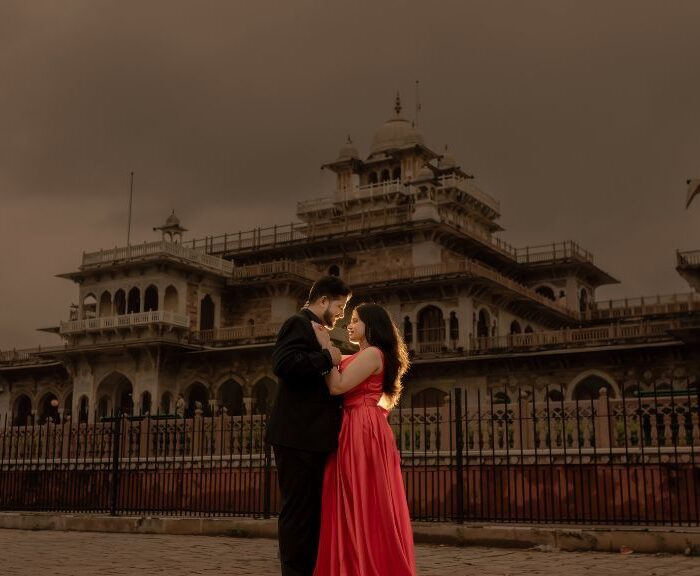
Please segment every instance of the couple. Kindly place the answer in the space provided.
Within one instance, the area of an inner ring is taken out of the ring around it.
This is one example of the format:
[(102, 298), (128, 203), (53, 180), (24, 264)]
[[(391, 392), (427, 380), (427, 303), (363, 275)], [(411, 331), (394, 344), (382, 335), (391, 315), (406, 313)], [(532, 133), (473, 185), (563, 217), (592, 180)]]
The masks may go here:
[(348, 327), (349, 340), (361, 348), (356, 354), (344, 357), (332, 344), (328, 330), (342, 317), (351, 292), (338, 277), (328, 276), (320, 279), (311, 288), (306, 307), (286, 321), (280, 330), (272, 358), (274, 371), (279, 379), (277, 396), (269, 421), (267, 438), (274, 450), (282, 501), (278, 532), (282, 575), (287, 576), (409, 576), (415, 574), (412, 531), (394, 436), (387, 420), (388, 411), (397, 402), (401, 387), (401, 378), (409, 365), (406, 346), (386, 310), (377, 304), (361, 304), (354, 309)]

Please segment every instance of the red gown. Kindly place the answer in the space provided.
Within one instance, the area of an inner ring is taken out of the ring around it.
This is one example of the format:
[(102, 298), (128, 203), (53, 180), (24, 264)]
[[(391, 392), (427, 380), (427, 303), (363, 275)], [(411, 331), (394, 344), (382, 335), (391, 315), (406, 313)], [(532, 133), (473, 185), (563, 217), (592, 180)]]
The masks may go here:
[[(326, 462), (322, 497), (321, 530), (318, 553), (314, 576), (411, 576), (415, 574), (415, 566), (412, 530), (400, 467), (400, 458), (393, 433), (387, 419), (388, 411), (376, 404), (381, 399), (383, 372), (368, 378), (343, 396), (343, 418), (337, 451), (331, 454)], [(354, 355), (342, 360), (340, 371), (354, 359)]]

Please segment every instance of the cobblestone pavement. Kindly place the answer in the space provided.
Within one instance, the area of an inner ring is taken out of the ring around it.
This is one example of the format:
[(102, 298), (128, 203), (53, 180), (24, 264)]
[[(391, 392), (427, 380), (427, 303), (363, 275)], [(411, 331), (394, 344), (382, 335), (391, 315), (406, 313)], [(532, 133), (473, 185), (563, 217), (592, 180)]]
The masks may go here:
[[(45, 531), (0, 530), (0, 573), (4, 576), (128, 576), (140, 574), (165, 574), (173, 576), (208, 575), (264, 576), (279, 574), (275, 540), (212, 537)], [(700, 576), (700, 557), (653, 555), (555, 552), (420, 545), (415, 549), (420, 576), (505, 575), (529, 576), (536, 575), (649, 576), (653, 575)]]

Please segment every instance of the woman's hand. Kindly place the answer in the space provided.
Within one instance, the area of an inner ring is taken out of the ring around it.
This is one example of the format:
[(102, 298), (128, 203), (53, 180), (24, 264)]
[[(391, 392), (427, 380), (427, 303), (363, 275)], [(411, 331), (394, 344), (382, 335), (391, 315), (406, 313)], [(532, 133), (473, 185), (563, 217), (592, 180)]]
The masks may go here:
[(322, 325), (316, 322), (312, 321), (311, 323), (315, 334), (318, 341), (322, 348), (330, 349), (332, 345), (329, 331)]

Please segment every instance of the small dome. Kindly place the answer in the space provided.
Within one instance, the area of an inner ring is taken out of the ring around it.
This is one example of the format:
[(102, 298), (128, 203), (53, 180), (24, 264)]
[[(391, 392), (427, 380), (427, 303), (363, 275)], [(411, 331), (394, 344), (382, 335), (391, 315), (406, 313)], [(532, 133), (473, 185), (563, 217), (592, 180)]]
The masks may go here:
[(401, 148), (413, 145), (424, 144), (424, 139), (422, 134), (415, 128), (411, 122), (401, 117), (401, 105), (399, 96), (397, 94), (395, 108), (395, 116), (386, 122), (377, 131), (373, 137), (370, 152), (370, 156), (396, 148)]
[(438, 168), (443, 169), (453, 168), (456, 167), (456, 160), (454, 156), (450, 153), (447, 146), (446, 146), (443, 154), (438, 161)]
[(166, 227), (175, 226), (179, 226), (180, 222), (179, 218), (175, 215), (174, 211), (174, 209), (172, 213), (167, 219), (165, 225)]
[(420, 181), (423, 180), (429, 180), (434, 178), (433, 172), (428, 166), (424, 164), (419, 170), (417, 174), (416, 180)]
[(337, 161), (349, 160), (350, 159), (359, 158), (359, 154), (357, 149), (354, 145), (349, 135), (348, 135), (346, 143), (341, 147), (339, 153)]
[(182, 227), (179, 219), (175, 214), (174, 209), (168, 217), (163, 225), (158, 227), (154, 227), (153, 230), (162, 232), (163, 240), (166, 240), (166, 236), (169, 241), (176, 241), (176, 237), (181, 239), (183, 231), (184, 232), (188, 230)]

